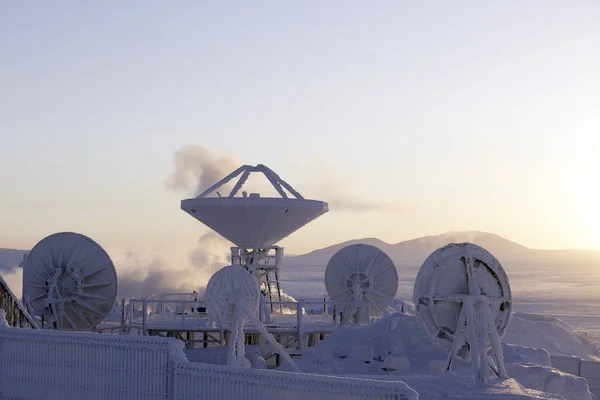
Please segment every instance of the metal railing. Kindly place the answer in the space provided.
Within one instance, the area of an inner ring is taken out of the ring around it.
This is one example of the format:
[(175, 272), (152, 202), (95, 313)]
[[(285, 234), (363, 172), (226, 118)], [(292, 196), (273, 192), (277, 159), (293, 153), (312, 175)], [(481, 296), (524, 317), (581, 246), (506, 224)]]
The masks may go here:
[(13, 327), (24, 328), (31, 328), (35, 329), (40, 328), (36, 320), (27, 312), (25, 308), (11, 290), (8, 285), (0, 275), (0, 309), (4, 310), (8, 324)]
[[(143, 335), (147, 335), (150, 330), (159, 331), (177, 330), (185, 331), (215, 331), (226, 332), (228, 328), (219, 326), (206, 312), (206, 304), (205, 300), (173, 299), (166, 298), (175, 296), (184, 297), (191, 295), (173, 293), (146, 298), (134, 298), (129, 300), (122, 319), (123, 327), (127, 329), (140, 329)], [(308, 325), (312, 327), (311, 332), (322, 330), (323, 334), (338, 330), (345, 322), (343, 317), (348, 315), (347, 309), (356, 310), (356, 304), (350, 303), (335, 303), (331, 300), (326, 298), (319, 299), (262, 303), (260, 307), (273, 304), (276, 311), (266, 314), (259, 309), (259, 320), (264, 323), (269, 333), (286, 335), (293, 334), (297, 337), (296, 349), (300, 351), (305, 347), (306, 334)], [(371, 322), (377, 318), (371, 317), (369, 304), (365, 302), (363, 322)], [(189, 322), (198, 322), (198, 324), (189, 324)]]

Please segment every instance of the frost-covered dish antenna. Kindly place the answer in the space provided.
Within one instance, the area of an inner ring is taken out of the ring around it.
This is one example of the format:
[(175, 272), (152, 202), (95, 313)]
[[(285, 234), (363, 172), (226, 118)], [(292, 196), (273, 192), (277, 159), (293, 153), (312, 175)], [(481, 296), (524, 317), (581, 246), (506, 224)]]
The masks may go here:
[(243, 327), (249, 321), (279, 353), (299, 373), (299, 369), (289, 355), (265, 328), (256, 316), (259, 305), (260, 292), (257, 280), (243, 268), (237, 265), (231, 265), (223, 268), (215, 273), (210, 279), (206, 287), (207, 311), (212, 320), (216, 322), (220, 328), (225, 329), (231, 332), (227, 361), (228, 365), (247, 368), (251, 365), (245, 357), (244, 341), (245, 337)]
[(23, 299), (29, 313), (42, 318), (45, 328), (68, 330), (82, 330), (94, 328), (109, 314), (115, 303), (117, 292), (117, 276), (115, 268), (109, 256), (100, 245), (84, 235), (68, 232), (54, 233), (38, 242), (23, 260)]
[[(283, 248), (279, 247), (276, 243), (328, 211), (328, 204), (322, 201), (306, 199), (273, 171), (260, 163), (258, 166), (243, 165), (196, 197), (181, 201), (180, 208), (237, 246), (231, 248), (231, 265), (240, 265), (255, 275), (260, 284), (263, 295), (270, 304), (270, 313), (279, 308), (273, 304), (282, 300), (278, 273), (283, 261)], [(281, 197), (262, 197), (257, 193), (242, 192), (242, 196), (236, 196), (250, 175), (255, 172), (262, 173)], [(227, 196), (222, 196), (217, 190), (238, 176), (240, 177)], [(215, 192), (218, 197), (210, 197)], [(270, 320), (267, 314), (266, 320)]]
[[(239, 247), (248, 248), (263, 248), (271, 246), (281, 240), (329, 210), (326, 202), (306, 199), (290, 185), (279, 177), (275, 172), (263, 165), (252, 166), (248, 165), (243, 165), (195, 198), (182, 200), (181, 205), (182, 209)], [(243, 192), (241, 198), (236, 196), (248, 178), (250, 174), (256, 172), (261, 172), (266, 177), (281, 197), (277, 198), (263, 198), (257, 193), (248, 194)], [(241, 174), (240, 178), (226, 197), (222, 197), (217, 190)], [(214, 192), (217, 193), (218, 197), (207, 197)]]
[(450, 371), (454, 358), (472, 363), (474, 379), (481, 384), (487, 382), (491, 371), (498, 376), (506, 376), (500, 340), (510, 322), (512, 306), (511, 291), (507, 275), (498, 261), (491, 253), (476, 245), (469, 243), (447, 245), (433, 252), (426, 260), (420, 269), (415, 282), (413, 299), (416, 306), (416, 316), (420, 327), (430, 340), (448, 353), (446, 371)]
[(396, 294), (398, 286), (398, 276), (396, 268), (389, 256), (377, 247), (365, 244), (355, 244), (344, 247), (332, 256), (328, 263), (325, 273), (325, 285), (329, 296), (336, 305), (336, 309), (343, 309), (342, 326), (354, 319), (354, 323), (368, 322), (369, 312), (380, 312), (392, 302)]

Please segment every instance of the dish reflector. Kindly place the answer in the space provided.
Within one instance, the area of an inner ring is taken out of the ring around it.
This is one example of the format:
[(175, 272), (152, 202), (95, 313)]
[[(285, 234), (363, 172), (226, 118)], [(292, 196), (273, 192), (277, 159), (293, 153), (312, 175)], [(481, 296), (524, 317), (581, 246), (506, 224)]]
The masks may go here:
[(50, 235), (36, 244), (23, 262), (23, 299), (28, 310), (31, 314), (43, 317), (50, 327), (57, 329), (88, 329), (96, 327), (111, 311), (115, 303), (117, 292), (117, 276), (115, 268), (109, 256), (102, 247), (88, 237), (76, 233), (64, 232)]
[[(470, 361), (472, 349), (477, 345), (469, 342), (469, 330), (477, 328), (469, 318), (479, 320), (484, 316), (497, 331), (497, 336), (501, 338), (510, 322), (512, 305), (511, 291), (507, 275), (498, 261), (491, 253), (476, 245), (469, 243), (450, 244), (435, 251), (428, 257), (420, 269), (415, 281), (414, 292), (414, 300), (416, 307), (416, 316), (420, 327), (430, 340), (454, 358)], [(465, 304), (470, 301), (474, 304), (473, 312), (465, 311)], [(486, 339), (484, 353), (489, 350), (493, 342)], [(489, 310), (482, 309), (482, 304), (489, 304)]]
[(369, 303), (375, 311), (380, 311), (387, 307), (395, 297), (398, 286), (398, 275), (395, 265), (386, 253), (374, 246), (363, 244), (354, 244), (343, 248), (332, 256), (325, 271), (325, 285), (329, 296), (335, 303), (347, 306), (354, 304), (358, 306), (365, 303)]
[[(239, 247), (246, 248), (265, 248), (273, 245), (305, 225), (328, 211), (328, 204), (322, 201), (305, 199), (292, 187), (266, 166), (260, 164), (256, 166), (243, 165), (195, 198), (181, 200), (181, 209)], [(235, 197), (252, 172), (262, 172), (282, 198), (262, 198), (256, 192), (249, 195), (244, 191), (242, 197)], [(216, 191), (241, 173), (240, 178), (227, 197), (223, 197)], [(220, 197), (206, 197), (215, 191)]]
[(329, 210), (326, 203), (314, 200), (251, 197), (243, 198), (204, 198), (186, 199), (181, 202), (181, 208), (195, 218), (239, 247), (254, 248), (263, 248), (273, 245)]
[[(212, 275), (207, 285), (205, 294), (207, 305), (207, 312), (213, 321), (223, 328), (230, 328), (234, 321), (234, 316), (236, 303), (240, 303), (247, 307), (252, 313), (256, 313), (258, 309), (260, 292), (256, 278), (243, 268), (239, 266), (234, 265), (224, 267)], [(239, 323), (243, 324), (247, 320), (247, 316)]]

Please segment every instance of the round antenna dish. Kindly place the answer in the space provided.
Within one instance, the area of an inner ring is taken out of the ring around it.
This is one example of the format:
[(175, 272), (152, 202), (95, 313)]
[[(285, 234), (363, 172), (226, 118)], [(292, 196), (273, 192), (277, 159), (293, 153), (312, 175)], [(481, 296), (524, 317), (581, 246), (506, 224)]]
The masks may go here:
[(221, 198), (207, 197), (182, 200), (181, 205), (182, 209), (237, 246), (248, 248), (263, 248), (271, 246), (301, 228), (327, 211), (327, 203), (315, 200), (284, 198), (262, 198), (257, 196), (249, 197), (225, 197)]
[[(257, 312), (259, 304), (260, 293), (257, 281), (253, 275), (240, 266), (234, 265), (232, 266), (227, 266), (216, 272), (210, 279), (206, 287), (206, 291), (205, 296), (207, 304), (207, 312), (212, 320), (222, 327), (227, 328), (231, 327), (234, 322), (234, 316), (235, 306), (238, 302), (244, 304), (253, 313)], [(247, 321), (247, 317), (242, 318), (242, 324)]]
[(471, 360), (471, 352), (481, 344), (469, 342), (469, 329), (478, 330), (481, 323), (476, 323), (484, 318), (489, 321), (488, 332), (493, 332), (494, 338), (485, 341), (485, 348), (478, 350), (485, 354), (496, 342), (499, 347), (499, 341), (509, 324), (511, 316), (512, 304), (511, 291), (507, 275), (498, 261), (491, 253), (476, 245), (469, 243), (447, 245), (437, 250), (428, 257), (418, 272), (414, 287), (414, 300), (418, 324), (429, 339), (443, 350), (450, 354), (450, 358), (457, 358), (467, 361)]
[(36, 316), (42, 317), (49, 327), (57, 329), (76, 330), (95, 328), (110, 313), (115, 303), (117, 292), (117, 276), (115, 268), (109, 256), (102, 247), (88, 237), (76, 233), (64, 232), (48, 236), (35, 245), (23, 262), (23, 300), (29, 312)]
[(376, 247), (365, 244), (354, 244), (343, 248), (333, 255), (328, 263), (325, 273), (325, 285), (329, 296), (334, 303), (346, 306), (353, 304), (359, 307), (366, 303), (370, 304), (374, 311), (380, 311), (387, 307), (395, 297), (398, 286), (398, 275), (394, 264), (388, 255)]
[[(273, 245), (279, 241), (328, 211), (328, 203), (321, 201), (304, 199), (301, 194), (269, 168), (260, 164), (256, 166), (244, 165), (233, 172), (195, 198), (186, 199), (181, 201), (181, 209), (189, 214), (237, 246), (243, 248), (265, 248)], [(281, 197), (263, 198), (257, 193), (251, 193), (248, 197), (244, 191), (242, 198), (236, 196), (248, 178), (250, 174), (258, 171), (264, 175)], [(222, 187), (241, 174), (238, 181), (226, 197), (220, 195), (216, 190)], [(216, 193), (219, 197), (207, 197), (212, 193)]]

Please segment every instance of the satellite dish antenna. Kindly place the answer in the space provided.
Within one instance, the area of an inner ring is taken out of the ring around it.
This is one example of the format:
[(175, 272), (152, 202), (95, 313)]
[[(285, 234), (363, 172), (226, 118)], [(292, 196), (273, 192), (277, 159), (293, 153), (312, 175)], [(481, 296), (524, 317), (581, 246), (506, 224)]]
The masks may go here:
[[(250, 249), (262, 249), (273, 245), (321, 215), (328, 211), (328, 204), (322, 201), (306, 199), (290, 185), (284, 181), (273, 171), (267, 167), (260, 164), (256, 166), (243, 165), (195, 198), (181, 200), (181, 209), (212, 229), (239, 247)], [(243, 192), (241, 198), (236, 196), (252, 172), (262, 172), (281, 197), (263, 198), (257, 193), (248, 194)], [(227, 197), (222, 197), (217, 191), (218, 197), (207, 197), (241, 173), (241, 176)]]
[(64, 330), (81, 330), (95, 328), (111, 311), (115, 303), (117, 292), (117, 277), (115, 268), (109, 256), (100, 245), (84, 235), (68, 232), (51, 234), (36, 244), (23, 261), (23, 300), (29, 313), (42, 318), (46, 327)]
[[(328, 204), (322, 201), (306, 199), (273, 171), (260, 163), (258, 166), (243, 165), (196, 197), (181, 201), (180, 208), (237, 246), (231, 248), (231, 265), (240, 265), (255, 275), (264, 290), (267, 301), (270, 305), (270, 312), (274, 311), (274, 302), (281, 302), (281, 292), (279, 280), (279, 273), (283, 259), (283, 248), (275, 245), (279, 241), (328, 211)], [(236, 196), (250, 175), (255, 172), (262, 173), (281, 197), (264, 198), (258, 193), (250, 193), (242, 192), (242, 196)], [(222, 196), (217, 190), (239, 175), (239, 179), (227, 196)], [(215, 192), (219, 197), (208, 197)], [(265, 320), (269, 322), (269, 314)], [(280, 303), (279, 309), (283, 310)]]
[(329, 296), (335, 304), (344, 310), (342, 321), (342, 326), (346, 324), (350, 318), (354, 318), (356, 323), (367, 322), (369, 311), (380, 312), (390, 304), (396, 295), (398, 284), (398, 275), (394, 264), (388, 255), (377, 247), (365, 244), (355, 244), (344, 247), (332, 256), (328, 263), (325, 273), (325, 285)]
[(207, 313), (220, 327), (231, 331), (229, 350), (227, 360), (228, 365), (247, 368), (251, 365), (245, 357), (244, 341), (245, 337), (243, 329), (244, 325), (249, 322), (262, 333), (265, 338), (293, 368), (297, 372), (301, 372), (296, 364), (286, 351), (266, 329), (256, 316), (258, 310), (260, 294), (258, 283), (254, 276), (250, 274), (242, 267), (238, 265), (231, 265), (223, 268), (215, 273), (210, 279), (206, 288)]
[[(230, 327), (235, 321), (234, 315), (235, 311), (235, 305), (239, 302), (245, 304), (251, 313), (256, 313), (258, 308), (260, 294), (257, 283), (253, 276), (239, 266), (228, 266), (221, 269), (212, 275), (206, 287), (206, 300), (207, 312), (213, 321), (223, 327)], [(237, 322), (244, 323), (249, 319), (245, 316)]]
[(455, 358), (471, 363), (474, 377), (477, 383), (488, 383), (490, 369), (498, 376), (506, 376), (500, 340), (510, 322), (512, 306), (512, 300), (508, 277), (497, 259), (485, 249), (470, 243), (448, 244), (434, 252), (426, 259), (418, 273), (414, 288), (414, 302), (416, 306), (416, 315), (419, 326), (429, 339), (448, 354), (445, 372), (449, 371)]

